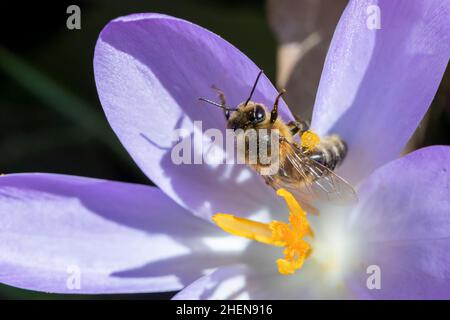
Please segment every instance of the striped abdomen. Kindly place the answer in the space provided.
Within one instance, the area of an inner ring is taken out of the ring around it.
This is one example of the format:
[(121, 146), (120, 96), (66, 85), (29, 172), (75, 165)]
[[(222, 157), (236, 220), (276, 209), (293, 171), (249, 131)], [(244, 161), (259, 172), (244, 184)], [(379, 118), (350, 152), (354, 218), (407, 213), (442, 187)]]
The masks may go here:
[(339, 136), (335, 135), (330, 135), (322, 138), (320, 143), (316, 147), (310, 157), (312, 159), (320, 163), (330, 169), (333, 170), (342, 163), (347, 153), (347, 145)]

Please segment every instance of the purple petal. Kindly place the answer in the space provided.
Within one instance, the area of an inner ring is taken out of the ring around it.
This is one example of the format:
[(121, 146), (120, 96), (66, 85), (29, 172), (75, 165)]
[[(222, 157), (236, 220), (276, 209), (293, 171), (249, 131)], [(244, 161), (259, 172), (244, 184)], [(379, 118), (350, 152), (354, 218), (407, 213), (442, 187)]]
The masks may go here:
[[(340, 134), (349, 145), (349, 154), (341, 169), (341, 174), (352, 182), (357, 183), (375, 169), (398, 156), (427, 110), (437, 90), (450, 56), (450, 6), (448, 1), (434, 0), (427, 1), (393, 0), (356, 0), (349, 3), (336, 29), (326, 60), (316, 100), (312, 122), (312, 126), (321, 134), (334, 133)], [(369, 29), (366, 23), (371, 23), (376, 12), (372, 5), (379, 5), (381, 20), (381, 30)]]
[[(352, 284), (360, 296), (385, 299), (450, 299), (450, 147), (429, 147), (415, 152), (380, 168), (363, 184), (360, 192), (361, 198), (353, 228), (361, 234), (361, 246), (365, 255), (360, 270), (354, 273), (355, 278)], [(368, 290), (366, 286), (366, 268), (370, 265), (378, 265), (381, 270), (381, 289)]]
[[(219, 100), (210, 86), (215, 85), (224, 91), (229, 105), (234, 106), (246, 99), (259, 71), (258, 67), (236, 48), (215, 34), (196, 25), (176, 18), (155, 14), (140, 14), (117, 19), (109, 23), (100, 34), (95, 51), (94, 68), (98, 93), (109, 122), (122, 143), (145, 174), (176, 202), (196, 214), (208, 218), (217, 211), (247, 214), (263, 208), (275, 210), (282, 205), (271, 190), (262, 183), (261, 179), (244, 166), (226, 165), (215, 166), (204, 164), (190, 164), (175, 165), (171, 158), (171, 151), (176, 142), (171, 140), (176, 129), (185, 129), (188, 139), (193, 137), (193, 121), (202, 120), (203, 131), (210, 128), (224, 129), (226, 124), (222, 110), (198, 101), (199, 96)], [(253, 99), (271, 106), (277, 93), (267, 77), (262, 76)], [(292, 117), (283, 102), (280, 111), (282, 117), (287, 120)], [(192, 147), (195, 154), (200, 154), (199, 143)]]
[[(105, 293), (150, 292), (178, 290), (202, 275), (204, 270), (235, 261), (235, 250), (229, 250), (228, 255), (216, 253), (206, 240), (208, 236), (215, 240), (216, 230), (211, 225), (187, 213), (156, 188), (146, 186), (79, 177), (45, 174), (19, 174), (0, 177), (0, 282), (17, 287), (42, 291), (66, 293)], [(81, 279), (79, 289), (75, 277), (79, 274)]]
[[(302, 287), (294, 287), (287, 282), (288, 278), (275, 273), (269, 274), (264, 274), (258, 271), (257, 265), (252, 267), (245, 265), (230, 265), (232, 266), (221, 267), (195, 281), (177, 294), (173, 299), (176, 300), (255, 300), (298, 299), (302, 298), (299, 292)], [(288, 284), (284, 288), (280, 284)]]
[(316, 264), (307, 261), (302, 269), (295, 275), (287, 276), (279, 274), (274, 260), (280, 257), (282, 250), (276, 250), (261, 244), (256, 244), (248, 249), (248, 259), (242, 261), (247, 264), (232, 265), (220, 267), (195, 281), (177, 294), (173, 299), (178, 300), (215, 300), (219, 299), (234, 300), (246, 299), (253, 300), (266, 300), (289, 299), (301, 300), (314, 299), (333, 299), (345, 297), (340, 291), (330, 285), (321, 273), (322, 269)]
[(221, 267), (202, 277), (197, 280), (173, 297), (174, 300), (203, 300), (234, 299), (243, 299), (248, 298), (246, 291), (246, 275), (249, 271), (248, 267), (244, 265), (231, 265), (233, 266)]

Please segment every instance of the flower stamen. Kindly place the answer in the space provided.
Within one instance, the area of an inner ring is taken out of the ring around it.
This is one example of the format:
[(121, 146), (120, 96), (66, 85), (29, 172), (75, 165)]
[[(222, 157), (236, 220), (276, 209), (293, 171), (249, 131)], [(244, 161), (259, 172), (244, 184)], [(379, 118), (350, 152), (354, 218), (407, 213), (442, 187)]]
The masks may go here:
[(302, 208), (291, 193), (284, 189), (279, 189), (276, 194), (283, 197), (289, 209), (289, 223), (277, 221), (273, 221), (268, 224), (234, 216), (230, 214), (220, 213), (215, 214), (212, 219), (218, 226), (228, 233), (260, 242), (266, 244), (281, 247), (285, 247), (284, 254), (284, 259), (278, 259), (276, 262), (280, 273), (284, 275), (292, 274), (303, 266), (304, 261), (310, 254), (312, 250), (310, 244), (302, 239), (306, 236), (313, 237), (313, 233), (306, 216), (306, 212)]

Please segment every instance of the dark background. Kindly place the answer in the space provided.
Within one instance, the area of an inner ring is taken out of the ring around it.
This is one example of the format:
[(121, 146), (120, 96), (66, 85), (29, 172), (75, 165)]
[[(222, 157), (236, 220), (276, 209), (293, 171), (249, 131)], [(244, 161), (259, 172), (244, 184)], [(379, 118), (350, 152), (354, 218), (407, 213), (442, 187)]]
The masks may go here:
[[(0, 124), (0, 173), (31, 172), (44, 172), (61, 173), (147, 184), (152, 184), (135, 165), (109, 127), (98, 99), (95, 86), (92, 63), (94, 48), (99, 32), (108, 21), (119, 16), (140, 12), (160, 12), (186, 19), (210, 29), (235, 45), (261, 67), (270, 78), (274, 81), (277, 43), (268, 25), (265, 1), (197, 0), (155, 0), (135, 1), (66, 1), (12, 2), (0, 5), (2, 16), (0, 20), (1, 43), (0, 48)], [(428, 116), (429, 121), (423, 127), (414, 148), (434, 144), (450, 144), (450, 103), (449, 99), (450, 85), (448, 69)], [(60, 295), (46, 294), (12, 288), (0, 284), (0, 298), (53, 299), (81, 297), (77, 295)], [(66, 28), (67, 8), (71, 3), (81, 7), (81, 30), (70, 30)], [(161, 294), (98, 296), (88, 296), (92, 298), (170, 298), (173, 293)]]

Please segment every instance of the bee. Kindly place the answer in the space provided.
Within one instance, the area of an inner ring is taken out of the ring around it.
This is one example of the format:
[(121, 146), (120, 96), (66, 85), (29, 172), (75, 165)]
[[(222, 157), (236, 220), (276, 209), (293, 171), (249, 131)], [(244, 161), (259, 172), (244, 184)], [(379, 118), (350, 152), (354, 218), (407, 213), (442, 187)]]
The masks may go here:
[[(291, 192), (299, 203), (309, 212), (317, 214), (316, 203), (325, 201), (330, 203), (345, 204), (353, 203), (357, 200), (356, 193), (350, 184), (333, 172), (343, 161), (348, 151), (346, 143), (337, 135), (324, 136), (317, 145), (311, 149), (305, 148), (294, 139), (297, 135), (301, 136), (310, 129), (307, 122), (297, 117), (295, 121), (284, 122), (278, 114), (278, 107), (281, 97), (285, 93), (284, 89), (279, 92), (270, 111), (264, 104), (251, 100), (263, 71), (261, 70), (257, 76), (248, 98), (234, 108), (227, 106), (225, 95), (220, 89), (213, 87), (219, 95), (220, 103), (203, 98), (198, 99), (223, 109), (227, 124), (227, 128), (236, 131), (241, 129), (244, 133), (251, 129), (255, 130), (262, 140), (268, 143), (267, 149), (270, 156), (271, 148), (269, 136), (272, 130), (276, 130), (279, 137), (277, 172), (269, 175), (261, 175), (267, 184), (276, 190), (284, 188)], [(268, 165), (258, 160), (252, 164), (248, 160), (248, 153), (245, 157), (247, 164), (260, 174), (263, 168)]]

